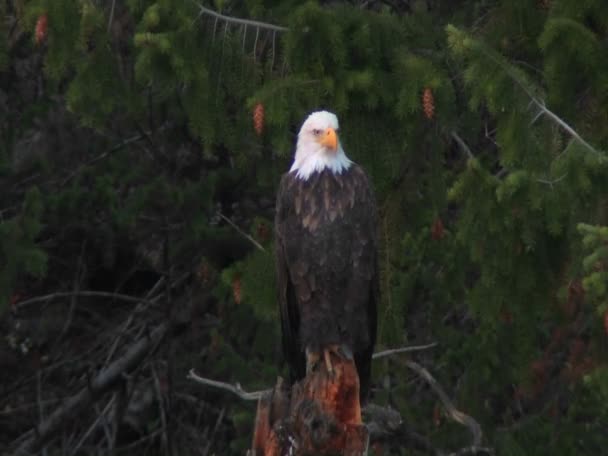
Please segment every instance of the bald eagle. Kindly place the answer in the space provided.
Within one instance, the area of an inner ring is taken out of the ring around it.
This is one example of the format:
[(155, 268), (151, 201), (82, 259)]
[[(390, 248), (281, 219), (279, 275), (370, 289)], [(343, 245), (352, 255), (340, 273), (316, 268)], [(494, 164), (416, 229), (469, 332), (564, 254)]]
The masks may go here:
[(355, 361), (360, 382), (360, 398), (365, 401), (369, 390), (371, 371), (371, 359), (376, 338), (377, 306), (379, 290), (377, 259), (377, 219), (375, 198), (366, 173), (346, 156), (338, 136), (339, 126), (337, 116), (325, 110), (310, 114), (299, 131), (294, 162), (289, 171), (282, 176), (277, 196), (275, 222), (277, 279), (284, 358), (289, 366), (291, 382), (300, 380), (321, 362), (325, 362), (328, 372), (332, 372), (331, 353)]

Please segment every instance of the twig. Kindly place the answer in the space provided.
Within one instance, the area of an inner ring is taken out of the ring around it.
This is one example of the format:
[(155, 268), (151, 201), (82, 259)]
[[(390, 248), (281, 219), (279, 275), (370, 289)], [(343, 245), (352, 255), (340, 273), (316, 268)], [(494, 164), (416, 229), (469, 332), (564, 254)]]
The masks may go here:
[(426, 350), (432, 348), (439, 345), (435, 342), (429, 344), (423, 345), (403, 347), (399, 348), (391, 349), (386, 350), (375, 353), (372, 355), (372, 359), (377, 359), (398, 354)]
[(115, 6), (116, 0), (113, 0), (112, 3), (109, 18), (108, 25), (107, 29), (108, 33), (110, 32), (114, 16)]
[(94, 291), (72, 291), (70, 292), (58, 292), (32, 298), (20, 302), (16, 304), (17, 311), (18, 310), (35, 303), (43, 302), (59, 298), (78, 296), (91, 297), (100, 297), (116, 299), (129, 302), (152, 304), (152, 302), (146, 299), (140, 298), (133, 296), (110, 292)]
[[(42, 372), (38, 369), (37, 376), (37, 399), (39, 411), (39, 423), (42, 423), (44, 420), (44, 414), (42, 398)], [(45, 445), (42, 451), (42, 456), (48, 456), (48, 451)]]
[(220, 212), (217, 212), (218, 216), (228, 223), (244, 237), (254, 244), (258, 249), (266, 253), (266, 249), (250, 235), (246, 233), (240, 228), (231, 220)]
[(151, 369), (154, 381), (155, 388), (157, 396), (159, 409), (159, 413), (161, 418), (161, 427), (162, 431), (161, 438), (163, 449), (164, 454), (169, 454), (169, 439), (167, 434), (168, 430), (167, 421), (167, 416), (165, 408), (165, 401), (160, 384), (160, 381), (156, 370), (152, 362)]
[[(127, 330), (133, 321), (135, 317), (138, 313), (142, 312), (145, 306), (140, 302), (131, 313), (129, 317), (122, 327), (115, 339), (112, 347), (108, 353), (105, 361), (104, 366), (107, 365), (110, 360), (113, 356), (117, 348), (119, 343), (122, 336), (127, 333)], [(163, 284), (166, 278), (163, 275), (157, 282), (147, 294), (146, 293), (145, 299), (150, 299), (153, 295)], [(157, 300), (160, 296), (149, 301), (152, 303)]]
[(75, 170), (63, 179), (60, 185), (64, 186), (74, 177), (78, 174), (85, 168), (101, 160), (102, 160), (110, 154), (130, 144), (138, 141), (144, 138), (145, 136), (141, 134), (128, 138), (117, 144), (108, 150), (102, 153), (98, 156), (81, 165)]
[(446, 456), (454, 456), (475, 455), (479, 455), (483, 454), (488, 455), (495, 455), (494, 449), (488, 447), (470, 446), (469, 447), (465, 447), (455, 452), (450, 453)]
[(287, 32), (288, 28), (263, 22), (253, 20), (245, 19), (238, 18), (224, 15), (212, 10), (193, 0), (193, 3), (198, 6), (202, 14), (206, 14), (213, 17), (224, 21), (227, 23), (240, 24), (242, 25), (256, 27), (274, 31), (277, 32)]
[(114, 402), (116, 396), (113, 396), (108, 402), (106, 406), (101, 413), (98, 414), (98, 416), (93, 423), (89, 428), (84, 434), (79, 441), (75, 446), (70, 453), (70, 456), (77, 454), (79, 450), (91, 434), (99, 425), (102, 419), (105, 419), (106, 414), (108, 413)]
[(215, 436), (224, 417), (225, 412), (225, 408), (226, 407), (222, 408), (210, 437), (208, 439), (207, 444), (203, 452), (203, 456), (208, 456), (210, 450), (214, 440)]
[(410, 361), (406, 361), (407, 367), (414, 371), (427, 382), (440, 399), (448, 415), (455, 421), (467, 427), (471, 432), (473, 436), (473, 442), (472, 447), (479, 447), (481, 443), (483, 434), (480, 425), (470, 416), (456, 409), (454, 405), (439, 383), (435, 379), (425, 368), (417, 363)]
[[(74, 313), (77, 303), (78, 294), (73, 294), (71, 298), (71, 302), (67, 317), (65, 322), (62, 328), (60, 333), (55, 342), (55, 346), (57, 346), (62, 338), (66, 334), (70, 327), (72, 322)], [(73, 292), (77, 293), (80, 289), (80, 279), (84, 256), (86, 244), (86, 239), (81, 246), (81, 251), (79, 256), (76, 274), (74, 279)]]
[(271, 389), (262, 390), (253, 392), (245, 392), (239, 384), (233, 385), (228, 383), (217, 381), (202, 377), (195, 373), (194, 369), (191, 369), (188, 374), (187, 378), (201, 384), (228, 391), (236, 395), (243, 400), (252, 401), (257, 401), (266, 393), (270, 392)]
[(451, 134), (452, 138), (456, 141), (462, 150), (466, 153), (469, 158), (470, 159), (474, 159), (475, 157), (468, 146), (460, 136), (454, 131), (452, 131)]

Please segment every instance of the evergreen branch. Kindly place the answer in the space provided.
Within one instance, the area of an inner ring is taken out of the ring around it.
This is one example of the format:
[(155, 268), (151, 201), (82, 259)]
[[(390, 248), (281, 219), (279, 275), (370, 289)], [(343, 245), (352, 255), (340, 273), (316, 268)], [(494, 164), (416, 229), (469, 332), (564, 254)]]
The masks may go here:
[(377, 359), (403, 353), (426, 350), (434, 347), (439, 345), (435, 342), (429, 344), (423, 345), (412, 346), (390, 349), (378, 352), (372, 355), (372, 359)]
[(266, 253), (266, 249), (258, 242), (251, 236), (245, 232), (240, 228), (230, 219), (224, 215), (220, 212), (217, 212), (218, 216), (228, 223), (243, 236), (252, 243), (260, 250)]
[(285, 27), (263, 22), (247, 19), (243, 19), (224, 15), (212, 10), (193, 0), (193, 1), (199, 8), (201, 15), (205, 14), (215, 18), (217, 21), (217, 19), (225, 21), (226, 23), (239, 24), (246, 26), (248, 26), (265, 29), (277, 32), (287, 32), (289, 29)]
[[(536, 97), (536, 96), (512, 67), (500, 57), (499, 57), (479, 43), (478, 48), (480, 52), (501, 68), (526, 94), (531, 99), (531, 103), (535, 105), (540, 110), (540, 114), (544, 114), (552, 120), (583, 145), (592, 152), (599, 155), (602, 154), (586, 141), (565, 121), (552, 111), (546, 107), (545, 102)], [(538, 115), (533, 119), (535, 120), (540, 116)]]
[(437, 395), (441, 401), (449, 417), (455, 421), (465, 426), (471, 431), (473, 438), (472, 448), (476, 448), (480, 446), (483, 434), (479, 423), (471, 417), (455, 408), (455, 407), (451, 400), (437, 381), (425, 368), (417, 363), (411, 361), (407, 361), (406, 366), (415, 372), (427, 382), (432, 389)]

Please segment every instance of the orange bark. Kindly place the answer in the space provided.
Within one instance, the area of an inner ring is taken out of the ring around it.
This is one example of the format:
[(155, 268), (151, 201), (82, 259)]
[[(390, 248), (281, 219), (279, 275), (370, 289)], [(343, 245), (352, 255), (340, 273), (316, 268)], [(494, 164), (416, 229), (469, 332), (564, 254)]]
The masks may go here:
[(295, 456), (340, 454), (347, 456), (362, 455), (366, 448), (368, 436), (367, 431), (361, 420), (361, 409), (359, 401), (359, 380), (354, 362), (342, 359), (332, 354), (333, 373), (328, 373), (324, 363), (288, 391), (280, 382), (270, 395), (261, 400), (258, 406), (252, 449), (255, 456), (277, 456), (287, 453), (291, 448)]

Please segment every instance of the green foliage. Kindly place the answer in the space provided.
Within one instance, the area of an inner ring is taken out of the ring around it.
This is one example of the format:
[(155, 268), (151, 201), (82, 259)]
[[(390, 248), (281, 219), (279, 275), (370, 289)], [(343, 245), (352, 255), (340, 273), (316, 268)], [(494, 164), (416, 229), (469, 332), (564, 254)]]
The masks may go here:
[(604, 226), (593, 226), (582, 223), (578, 225), (578, 232), (583, 236), (582, 243), (587, 255), (583, 260), (583, 269), (585, 276), (583, 280), (583, 285), (587, 294), (587, 298), (596, 308), (599, 315), (604, 315), (608, 310), (608, 291), (607, 287), (608, 281), (608, 227)]
[[(281, 370), (271, 235), (259, 235), (260, 223), (271, 229), (272, 202), (280, 174), (288, 169), (299, 124), (310, 111), (320, 108), (336, 111), (341, 121), (341, 140), (348, 155), (369, 172), (376, 190), (381, 217), (379, 262), (381, 270), (380, 347), (434, 340), (440, 344), (425, 360), (462, 409), (480, 419), (488, 443), (499, 454), (527, 455), (544, 454), (549, 440), (551, 454), (601, 454), (600, 420), (607, 418), (605, 369), (599, 366), (604, 338), (597, 315), (608, 311), (607, 260), (608, 129), (607, 4), (600, 0), (417, 2), (367, 2), (369, 9), (342, 2), (217, 1), (212, 6), (222, 13), (285, 25), (287, 32), (242, 26), (199, 14), (195, 3), (175, 0), (130, 0), (111, 14), (109, 5), (87, 0), (35, 0), (24, 6), (22, 24), (32, 31), (40, 14), (49, 14), (47, 47), (34, 48), (43, 56), (48, 92), (30, 108), (36, 114), (59, 99), (90, 135), (91, 140), (57, 146), (41, 168), (41, 191), (31, 190), (0, 224), (0, 299), (5, 303), (18, 285), (32, 277), (44, 278), (47, 262), (58, 251), (38, 243), (43, 225), (53, 240), (74, 256), (74, 238), (91, 244), (108, 270), (119, 269), (115, 245), (137, 244), (133, 268), (163, 270), (165, 260), (187, 272), (205, 259), (204, 287), (211, 303), (204, 309), (221, 323), (208, 334), (212, 341), (205, 357), (208, 374), (231, 382), (242, 381), (248, 389), (268, 387)], [(431, 435), (438, 448), (449, 448), (456, 431), (449, 427), (433, 430), (429, 411), (436, 399), (406, 380), (402, 362), (386, 359), (375, 365), (376, 397), (397, 406), (409, 420)], [(240, 437), (216, 451), (243, 453), (254, 411), (231, 402), (229, 416)], [(567, 381), (569, 343), (577, 336), (587, 341), (594, 369)], [(4, 168), (15, 181), (8, 160), (21, 133), (37, 125), (28, 113), (8, 143)], [(259, 138), (252, 126), (252, 111), (259, 102), (264, 106), (264, 128)], [(552, 366), (543, 386), (531, 366), (541, 358)], [(0, 43), (0, 70), (11, 62), (3, 33)], [(421, 98), (426, 89), (432, 94), (434, 114), (427, 117)], [(217, 217), (217, 211), (234, 218), (240, 232)], [(553, 342), (555, 330), (565, 327), (566, 341)], [(157, 251), (166, 241), (171, 247), (166, 258)], [(258, 241), (266, 251), (255, 248), (243, 232)], [(583, 297), (575, 293), (582, 279)], [(235, 300), (235, 280), (241, 294)]]
[(11, 295), (18, 292), (14, 288), (18, 279), (29, 276), (41, 278), (46, 273), (47, 257), (46, 253), (36, 245), (37, 237), (42, 229), (41, 218), (43, 214), (42, 197), (39, 190), (35, 187), (27, 192), (20, 213), (11, 219), (0, 223), (0, 258), (3, 266), (0, 272), (0, 310), (4, 309), (8, 303)]

